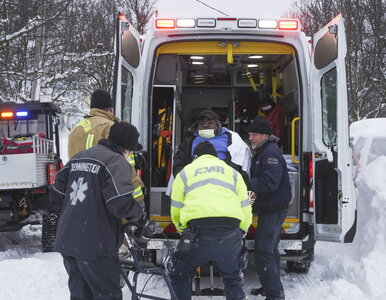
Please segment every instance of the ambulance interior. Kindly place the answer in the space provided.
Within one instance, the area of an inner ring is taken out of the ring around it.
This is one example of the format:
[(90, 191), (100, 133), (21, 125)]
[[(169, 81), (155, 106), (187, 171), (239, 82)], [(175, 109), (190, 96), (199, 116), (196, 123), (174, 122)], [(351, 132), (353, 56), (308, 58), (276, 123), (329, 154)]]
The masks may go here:
[[(292, 194), (291, 207), (287, 217), (300, 218), (298, 142), (300, 137), (298, 133), (299, 108), (298, 77), (295, 57), (293, 49), (279, 53), (268, 54), (259, 52), (242, 54), (233, 53), (231, 57), (226, 54), (194, 54), (158, 53), (152, 91), (152, 119), (153, 125), (152, 140), (153, 144), (152, 161), (151, 192), (156, 193), (164, 192), (171, 177), (173, 151), (181, 143), (191, 130), (197, 114), (203, 109), (211, 109), (217, 112), (224, 127), (237, 132), (249, 146), (247, 127), (256, 115), (261, 115), (267, 117), (273, 126), (275, 134), (280, 138), (279, 145), (286, 159), (289, 171), (292, 188)], [(151, 214), (169, 215), (169, 207), (164, 205), (150, 207)], [(166, 196), (159, 194), (160, 200)]]

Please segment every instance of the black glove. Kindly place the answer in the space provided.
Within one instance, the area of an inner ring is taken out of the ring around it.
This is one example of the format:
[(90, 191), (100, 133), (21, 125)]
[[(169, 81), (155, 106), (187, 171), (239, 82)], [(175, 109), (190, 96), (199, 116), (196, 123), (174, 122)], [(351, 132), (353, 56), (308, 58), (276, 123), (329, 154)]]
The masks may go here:
[(135, 236), (140, 237), (143, 233), (148, 222), (147, 215), (145, 212), (140, 219), (136, 222), (136, 224), (138, 228), (134, 233)]
[(132, 219), (128, 220), (128, 226), (131, 226), (129, 232), (127, 232), (130, 237), (132, 237), (134, 244), (138, 247), (142, 249), (146, 249), (149, 241), (154, 231), (154, 226), (155, 222), (152, 220), (148, 221), (147, 216), (145, 212), (139, 219), (135, 219), (135, 220)]

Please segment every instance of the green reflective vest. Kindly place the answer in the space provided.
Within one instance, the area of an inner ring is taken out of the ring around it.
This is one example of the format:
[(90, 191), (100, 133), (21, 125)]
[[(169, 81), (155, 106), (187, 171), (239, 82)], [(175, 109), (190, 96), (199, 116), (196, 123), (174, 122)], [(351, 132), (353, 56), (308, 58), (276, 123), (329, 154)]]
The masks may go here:
[(202, 155), (184, 168), (176, 177), (172, 185), (171, 202), (171, 214), (172, 220), (178, 230), (182, 230), (186, 228), (189, 221), (193, 219), (212, 217), (227, 217), (240, 219), (240, 229), (247, 231), (252, 221), (252, 212), (247, 193), (247, 188), (241, 175), (234, 169), (218, 158), (210, 155)]

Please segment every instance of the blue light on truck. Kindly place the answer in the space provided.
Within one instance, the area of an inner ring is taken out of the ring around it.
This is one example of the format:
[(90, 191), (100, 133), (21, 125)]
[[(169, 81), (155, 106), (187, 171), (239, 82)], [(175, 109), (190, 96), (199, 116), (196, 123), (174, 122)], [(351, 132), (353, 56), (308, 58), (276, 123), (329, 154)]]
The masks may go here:
[(30, 114), (26, 111), (18, 111), (17, 113), (16, 111), (16, 116), (19, 117), (25, 117), (29, 115)]

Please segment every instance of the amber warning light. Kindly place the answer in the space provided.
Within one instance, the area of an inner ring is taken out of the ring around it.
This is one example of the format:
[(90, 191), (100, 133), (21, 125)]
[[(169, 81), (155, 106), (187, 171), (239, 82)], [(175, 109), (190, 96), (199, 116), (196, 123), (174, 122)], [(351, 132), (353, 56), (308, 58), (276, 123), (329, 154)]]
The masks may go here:
[(4, 118), (12, 118), (14, 114), (12, 113), (14, 112), (1, 112), (1, 117)]
[(296, 20), (279, 20), (278, 23), (278, 29), (283, 30), (297, 30), (298, 28), (298, 21)]

